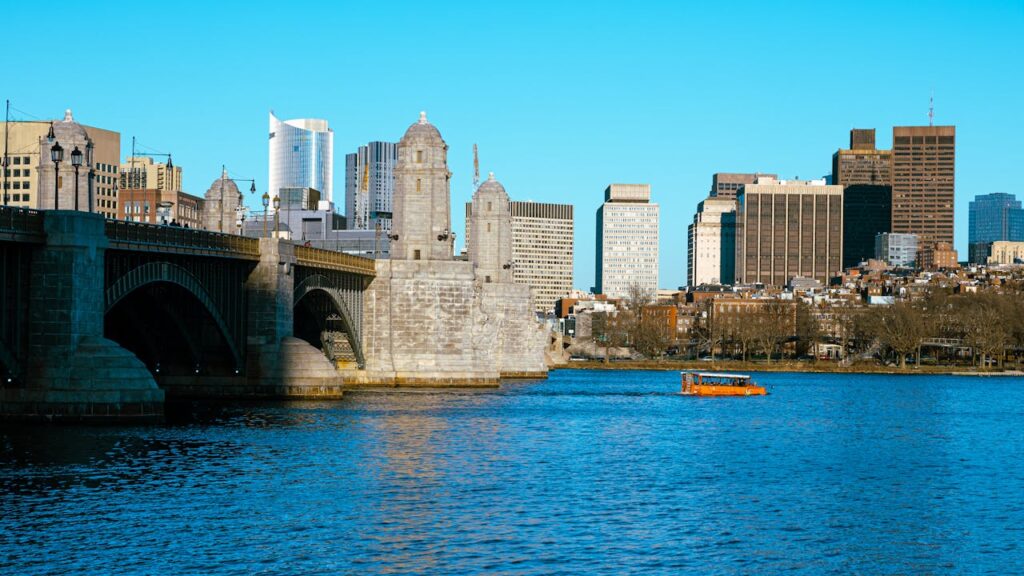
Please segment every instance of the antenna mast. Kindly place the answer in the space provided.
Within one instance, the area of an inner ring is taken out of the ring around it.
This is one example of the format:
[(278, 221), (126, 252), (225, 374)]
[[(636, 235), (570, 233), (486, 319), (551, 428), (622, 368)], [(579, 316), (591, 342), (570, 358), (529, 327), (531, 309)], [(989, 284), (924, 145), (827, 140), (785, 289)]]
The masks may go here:
[(928, 112), (929, 122), (929, 127), (933, 126), (934, 114), (934, 90), (930, 97), (929, 114)]
[(473, 184), (474, 192), (479, 186), (480, 176), (479, 170), (478, 151), (477, 144), (474, 143), (473, 147), (474, 167), (474, 173)]

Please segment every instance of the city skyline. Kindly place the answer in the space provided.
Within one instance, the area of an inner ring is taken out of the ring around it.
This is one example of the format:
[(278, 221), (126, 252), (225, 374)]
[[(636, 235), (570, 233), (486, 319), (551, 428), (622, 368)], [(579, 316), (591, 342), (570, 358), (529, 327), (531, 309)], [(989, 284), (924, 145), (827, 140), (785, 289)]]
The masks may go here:
[[(205, 48), (182, 48), (159, 68), (138, 73), (182, 76), (171, 88), (139, 98), (126, 89), (111, 94), (87, 68), (67, 64), (66, 77), (77, 89), (62, 91), (42, 82), (7, 85), (16, 120), (56, 119), (70, 106), (82, 123), (121, 132), (123, 157), (133, 134), (146, 151), (170, 152), (184, 169), (184, 191), (199, 196), (225, 163), (232, 176), (257, 179), (257, 194), (246, 194), (246, 204), (257, 209), (267, 173), (265, 115), (272, 108), (283, 117), (324, 117), (335, 130), (338, 149), (347, 151), (374, 140), (395, 141), (414, 113), (426, 109), (449, 141), (453, 204), (465, 203), (472, 195), (472, 144), (479, 143), (482, 172), (496, 171), (521, 200), (572, 203), (582, 216), (597, 209), (607, 182), (648, 182), (663, 211), (659, 286), (669, 288), (685, 284), (686, 226), (707, 190), (706, 179), (715, 172), (771, 172), (783, 178), (818, 178), (830, 172), (829, 155), (845, 144), (850, 127), (878, 127), (878, 148), (892, 148), (887, 126), (928, 125), (928, 98), (935, 92), (935, 124), (958, 126), (954, 246), (966, 257), (968, 202), (976, 195), (998, 192), (1019, 193), (1011, 172), (1024, 158), (1011, 139), (1024, 125), (1012, 111), (1023, 80), (1005, 72), (1023, 53), (1014, 33), (1024, 22), (1024, 8), (997, 4), (888, 7), (882, 23), (869, 10), (843, 18), (844, 27), (872, 31), (858, 51), (864, 66), (885, 80), (849, 90), (840, 79), (821, 74), (843, 53), (843, 40), (823, 36), (799, 47), (789, 46), (781, 29), (827, 27), (834, 13), (748, 4), (736, 6), (759, 24), (758, 32), (713, 42), (721, 33), (714, 9), (654, 5), (643, 11), (620, 11), (601, 6), (582, 12), (563, 7), (540, 13), (538, 6), (496, 7), (469, 6), (454, 11), (450, 25), (466, 31), (457, 38), (440, 38), (440, 19), (407, 9), (362, 7), (343, 13), (299, 3), (284, 18), (285, 22), (316, 12), (326, 26), (345, 30), (336, 50), (296, 60), (296, 52), (258, 40), (280, 23), (267, 16), (214, 7), (160, 14), (163, 28), (118, 26), (119, 35), (95, 39), (89, 59), (115, 60), (128, 45), (146, 45), (163, 31), (182, 30)], [(575, 285), (586, 289), (594, 275), (594, 219), (579, 217), (576, 226)], [(290, 76), (322, 74), (320, 90), (298, 92), (291, 83), (266, 84), (264, 70), (288, 62)], [(38, 59), (66, 61), (66, 49), (32, 42), (26, 29), (10, 32), (12, 43), (35, 46)], [(13, 77), (38, 78), (30, 60), (14, 59), (7, 71)], [(427, 41), (435, 43), (425, 56), (431, 67), (408, 61), (409, 48)], [(44, 9), (23, 4), (8, 9), (12, 18), (34, 20)], [(117, 20), (120, 9), (105, 6), (82, 18)], [(375, 94), (341, 87), (372, 75)], [(529, 32), (537, 42), (527, 50), (514, 50), (512, 38)], [(370, 38), (383, 52), (371, 60), (358, 56)], [(922, 54), (919, 42), (937, 36), (951, 39)], [(481, 82), (503, 87), (494, 97), (478, 97)], [(69, 33), (78, 22), (55, 20), (54, 34)], [(606, 45), (590, 39), (613, 34), (625, 41)], [(223, 34), (219, 28), (228, 16), (238, 35)], [(335, 181), (345, 168), (340, 153), (334, 160)], [(798, 78), (813, 78), (814, 90), (799, 88)], [(453, 218), (454, 231), (464, 239), (461, 218)], [(158, 7), (140, 6), (140, 19)], [(381, 77), (379, 69), (403, 71)], [(770, 66), (779, 61), (788, 63), (781, 71)], [(749, 88), (735, 81), (749, 76)]]

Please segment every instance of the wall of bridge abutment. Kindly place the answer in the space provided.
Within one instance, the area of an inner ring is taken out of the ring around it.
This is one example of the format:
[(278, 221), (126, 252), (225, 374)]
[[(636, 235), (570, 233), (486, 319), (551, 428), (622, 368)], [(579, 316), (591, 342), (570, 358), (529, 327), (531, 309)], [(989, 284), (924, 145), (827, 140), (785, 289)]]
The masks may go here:
[(33, 249), (30, 270), (30, 291), (27, 328), (28, 350), (24, 374), (17, 386), (0, 388), (0, 417), (10, 420), (125, 421), (150, 421), (162, 419), (164, 394), (144, 364), (118, 344), (103, 337), (104, 318), (104, 257), (108, 244), (103, 216), (84, 212), (68, 211), (46, 211), (43, 217), (45, 243)]

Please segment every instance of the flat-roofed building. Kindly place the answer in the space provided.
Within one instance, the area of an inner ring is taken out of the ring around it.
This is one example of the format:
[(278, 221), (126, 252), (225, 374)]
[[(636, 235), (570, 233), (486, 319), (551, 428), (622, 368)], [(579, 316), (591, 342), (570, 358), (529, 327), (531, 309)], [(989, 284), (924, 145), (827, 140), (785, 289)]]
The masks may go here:
[(605, 189), (605, 201), (597, 211), (596, 242), (596, 279), (594, 292), (605, 294), (611, 297), (624, 297), (628, 295), (631, 287), (635, 285), (654, 296), (658, 286), (659, 258), (659, 205), (650, 202), (650, 184), (612, 184)]
[(957, 251), (953, 247), (951, 243), (945, 242), (933, 242), (933, 243), (919, 247), (918, 252), (918, 265), (920, 269), (927, 271), (955, 269), (959, 267)]
[(875, 243), (875, 258), (884, 262), (893, 267), (914, 267), (917, 258), (918, 238), (915, 234), (893, 233), (881, 233), (876, 236)]
[(990, 253), (987, 258), (987, 264), (992, 265), (1001, 265), (1024, 264), (1024, 242), (1010, 241), (996, 241), (991, 243), (990, 248)]
[(877, 234), (891, 232), (892, 180), (893, 167), (891, 150), (878, 150), (875, 145), (875, 129), (853, 129), (850, 133), (850, 149), (840, 149), (833, 154), (832, 183), (844, 187), (844, 245), (843, 268), (852, 267), (873, 256)]
[(777, 174), (747, 173), (714, 173), (713, 178), (712, 186), (709, 193), (709, 197), (735, 198), (739, 190), (745, 184), (753, 184), (758, 177), (765, 177), (778, 178)]
[(916, 233), (919, 238), (919, 250), (939, 242), (954, 243), (955, 149), (956, 126), (893, 127), (893, 184), (891, 233)]
[(711, 197), (698, 204), (698, 210), (688, 228), (687, 275), (688, 286), (693, 287), (709, 284), (733, 284), (735, 275), (735, 236), (736, 200), (730, 197)]
[[(60, 166), (60, 209), (74, 209), (74, 171), (70, 161), (75, 145), (82, 144), (81, 152), (86, 155), (85, 144), (91, 144), (91, 158), (85, 157), (79, 171), (79, 210), (89, 211), (90, 185), (94, 211), (113, 219), (117, 212), (117, 183), (120, 158), (120, 133), (77, 123), (73, 119), (71, 111), (67, 109), (64, 120), (50, 121), (15, 121), (0, 124), (0, 147), (6, 142), (8, 164), (4, 178), (0, 178), (0, 186), (7, 185), (5, 203), (11, 206), (49, 209), (53, 207), (53, 169), (47, 137), (52, 124), (56, 132), (55, 139), (64, 149), (64, 158)], [(44, 205), (41, 198), (44, 172), (48, 202)], [(79, 127), (84, 130), (84, 137), (74, 136)]]
[(182, 167), (174, 165), (170, 157), (166, 163), (156, 162), (153, 157), (143, 156), (127, 158), (120, 166), (120, 189), (150, 189), (171, 192), (182, 192)]
[(761, 177), (753, 184), (744, 185), (737, 198), (736, 247), (736, 282), (744, 284), (761, 283), (776, 287), (786, 286), (795, 275), (814, 278), (825, 284), (842, 271), (843, 215), (843, 186), (825, 184), (824, 180), (800, 181)]

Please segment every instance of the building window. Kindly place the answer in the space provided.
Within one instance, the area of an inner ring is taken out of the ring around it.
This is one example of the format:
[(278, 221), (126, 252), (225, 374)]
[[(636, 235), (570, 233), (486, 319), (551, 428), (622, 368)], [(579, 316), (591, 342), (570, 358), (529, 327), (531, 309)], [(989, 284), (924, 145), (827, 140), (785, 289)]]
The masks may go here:
[(486, 277), (485, 275), (485, 281), (486, 283), (490, 283), (491, 281), (491, 276), (487, 275)]
[(23, 169), (22, 174), (27, 177), (30, 176), (30, 170), (28, 169)]
[(22, 200), (26, 202), (30, 201), (30, 196), (29, 194), (25, 194), (21, 197), (24, 199)]
[(491, 223), (487, 223), (487, 232), (491, 232)]
[(414, 260), (420, 260), (421, 258), (421, 253), (419, 249), (415, 249), (417, 250), (414, 250)]
[(422, 181), (421, 179), (417, 179), (416, 182), (416, 190), (417, 192), (421, 192), (422, 188)]
[(418, 163), (422, 163), (423, 161), (423, 151), (421, 150), (417, 150), (416, 153), (416, 162)]
[(22, 163), (26, 165), (27, 165), (31, 162), (29, 162), (29, 157), (26, 156), (22, 158)]
[(19, 194), (14, 194), (12, 197), (13, 201), (16, 202), (20, 202), (21, 200), (21, 195)]
[(489, 213), (492, 209), (492, 204), (493, 203), (489, 202), (487, 204), (487, 210)]

